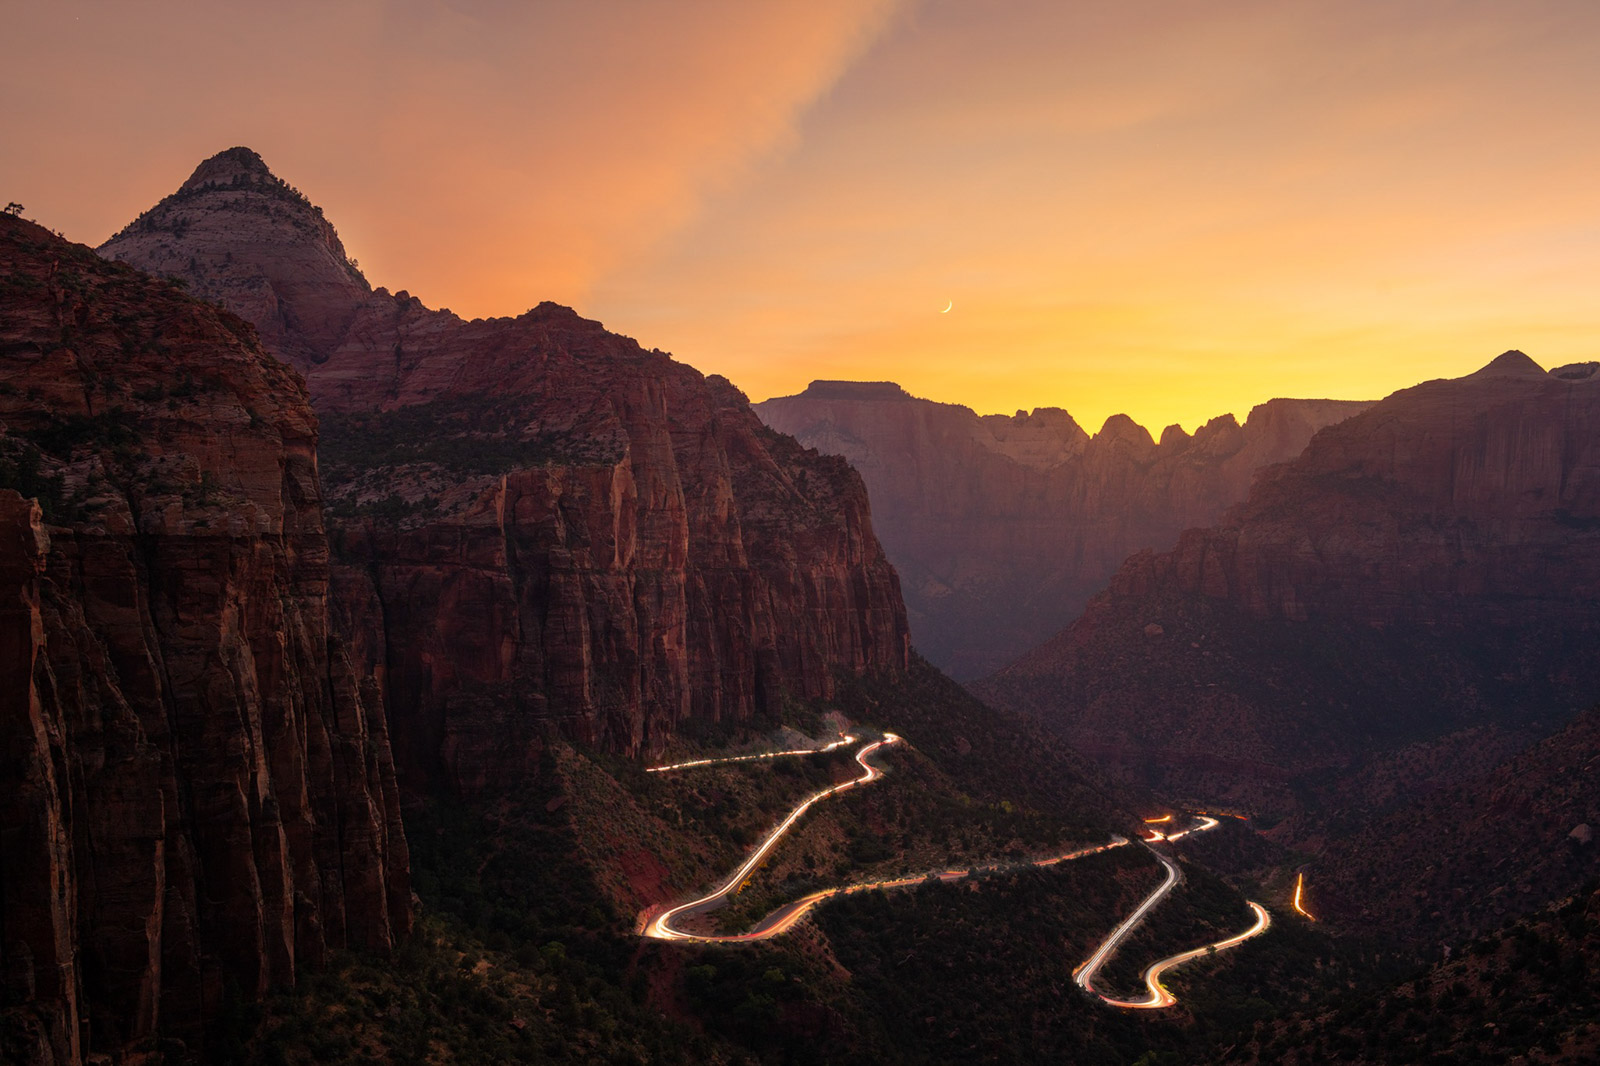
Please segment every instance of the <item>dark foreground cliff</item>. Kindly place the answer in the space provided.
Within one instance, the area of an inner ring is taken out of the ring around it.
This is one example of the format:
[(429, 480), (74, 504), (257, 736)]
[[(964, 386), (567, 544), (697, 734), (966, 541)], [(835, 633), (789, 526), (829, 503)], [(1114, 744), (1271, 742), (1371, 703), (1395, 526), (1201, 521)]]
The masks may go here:
[(381, 702), (329, 631), (329, 569), (316, 464), (316, 424), (297, 374), (262, 351), (245, 322), (18, 219), (0, 218), (0, 697), (0, 1060), (55, 1064), (155, 1050), (157, 1037), (195, 1048), (226, 1002), (257, 997), (343, 946), (385, 951), (410, 927), (408, 865)]
[(466, 321), (403, 293), (368, 288), (319, 210), (271, 174), (254, 152), (234, 148), (204, 162), (181, 188), (104, 245), (102, 254), (175, 276), (258, 325), (268, 348), (300, 368), (322, 417), (341, 624), (361, 670), (370, 670), (383, 687), (402, 770), (418, 781), (443, 781), (466, 796), (492, 792), (535, 770), (549, 736), (559, 733), (628, 755), (660, 749), (685, 720), (745, 719), (787, 694), (810, 698), (832, 693), (836, 672), (905, 668), (909, 643), (897, 578), (872, 532), (865, 489), (844, 461), (811, 453), (761, 425), (738, 390), (550, 303), (517, 318)]
[(763, 421), (826, 453), (842, 455), (860, 470), (871, 495), (875, 525), (903, 582), (914, 641), (924, 655), (959, 679), (982, 676), (1006, 664), (1070, 622), (1127, 557), (1140, 549), (1169, 547), (1182, 529), (1214, 523), (1228, 506), (1244, 498), (1258, 469), (1296, 457), (1317, 430), (1369, 406), (1355, 401), (1278, 399), (1256, 406), (1242, 426), (1229, 414), (1211, 420), (1191, 435), (1172, 425), (1157, 440), (1126, 416), (1114, 416), (1092, 437), (1060, 408), (980, 417), (968, 408), (913, 398), (891, 382), (815, 382), (798, 396), (771, 399), (754, 406)]
[(1393, 780), (1427, 778), (1404, 768), (1407, 757), (1463, 767), (1505, 756), (1478, 750), (1508, 729), (1524, 737), (1550, 731), (1594, 700), (1600, 688), (1592, 665), (1600, 654), (1600, 378), (1590, 363), (1546, 372), (1520, 352), (1509, 352), (1468, 377), (1416, 385), (1317, 435), (1300, 458), (1272, 471), (1218, 527), (1186, 531), (1173, 551), (1135, 555), (1071, 627), (977, 687), (987, 699), (1041, 714), (1084, 750), (1131, 777), (1182, 794), (1281, 814), (1315, 804), (1356, 804), (1394, 795)]

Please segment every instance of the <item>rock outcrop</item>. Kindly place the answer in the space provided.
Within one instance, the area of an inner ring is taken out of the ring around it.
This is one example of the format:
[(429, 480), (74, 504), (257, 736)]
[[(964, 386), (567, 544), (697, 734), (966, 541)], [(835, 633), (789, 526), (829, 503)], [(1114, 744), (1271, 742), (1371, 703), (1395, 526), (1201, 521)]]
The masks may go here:
[(829, 695), (836, 670), (905, 669), (909, 644), (897, 578), (873, 535), (865, 490), (847, 463), (810, 452), (761, 425), (738, 390), (550, 303), (517, 318), (465, 321), (402, 293), (368, 289), (320, 213), (243, 148), (207, 160), (183, 187), (106, 244), (102, 254), (172, 275), (259, 325), (269, 348), (302, 369), (320, 415), (346, 640), (383, 688), (402, 768), (415, 780), (444, 781), (469, 796), (510, 784), (534, 769), (550, 728), (632, 755), (660, 748), (684, 718), (745, 718), (785, 697)]
[(842, 455), (861, 471), (871, 497), (875, 526), (902, 580), (915, 644), (929, 659), (958, 678), (974, 678), (999, 668), (1070, 622), (1127, 556), (1143, 548), (1168, 548), (1184, 528), (1210, 524), (1246, 494), (1256, 470), (1296, 456), (1317, 430), (1366, 408), (1362, 402), (1278, 399), (1255, 407), (1242, 427), (1230, 414), (1212, 420), (1191, 435), (1172, 425), (1158, 441), (1125, 415), (1114, 416), (1092, 437), (1060, 408), (980, 417), (966, 407), (915, 399), (894, 383), (817, 381), (801, 394), (754, 405), (766, 424), (826, 453)]
[[(977, 687), (986, 698), (1043, 714), (1078, 744), (1136, 777), (1205, 798), (1292, 810), (1312, 794), (1319, 772), (1327, 784), (1373, 753), (1483, 725), (1548, 730), (1597, 697), (1593, 664), (1600, 649), (1600, 377), (1547, 372), (1519, 352), (1507, 352), (1473, 375), (1418, 385), (1316, 435), (1299, 459), (1272, 469), (1217, 527), (1186, 531), (1173, 551), (1132, 556), (1074, 625)], [(1145, 636), (1151, 623), (1164, 631), (1159, 641)]]
[(408, 864), (383, 711), (328, 630), (329, 567), (316, 462), (316, 424), (298, 375), (262, 351), (246, 322), (17, 218), (0, 220), (0, 707), (0, 1059), (62, 1065), (147, 1048), (156, 1035), (194, 1043), (228, 996), (255, 998), (341, 946), (384, 950), (410, 927)]

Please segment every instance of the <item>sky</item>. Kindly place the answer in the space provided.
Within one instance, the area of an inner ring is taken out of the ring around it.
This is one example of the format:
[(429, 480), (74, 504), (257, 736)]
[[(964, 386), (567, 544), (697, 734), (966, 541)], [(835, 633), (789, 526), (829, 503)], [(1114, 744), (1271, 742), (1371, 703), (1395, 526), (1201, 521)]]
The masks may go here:
[(371, 281), (471, 317), (514, 314), (551, 299), (708, 372), (725, 374), (756, 400), (799, 392), (814, 377), (896, 381), (916, 395), (993, 412), (1064, 406), (1090, 431), (1119, 411), (1158, 431), (1283, 396), (1374, 398), (1422, 380), (1466, 374), (1513, 347), (1548, 366), (1600, 357), (1600, 8), (1593, 0), (982, 0), (385, 0), (243, 3), (0, 0), (9, 47), (0, 71), (0, 197), (72, 239), (96, 245), (182, 182), (202, 158), (242, 143), (324, 208)]

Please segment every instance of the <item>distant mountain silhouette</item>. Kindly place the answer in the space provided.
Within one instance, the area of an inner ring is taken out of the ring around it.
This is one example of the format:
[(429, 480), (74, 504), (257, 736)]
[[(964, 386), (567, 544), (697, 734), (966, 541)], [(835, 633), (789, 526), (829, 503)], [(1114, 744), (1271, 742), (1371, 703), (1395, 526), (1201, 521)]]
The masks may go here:
[(1098, 755), (1131, 779), (1206, 802), (1232, 802), (1279, 815), (1333, 801), (1339, 783), (1379, 753), (1456, 735), (1474, 726), (1548, 732), (1600, 695), (1600, 455), (1600, 378), (1568, 367), (1548, 374), (1521, 352), (1507, 352), (1473, 375), (1404, 389), (1354, 418), (1319, 431), (1299, 459), (1270, 470), (1218, 526), (1185, 532), (1174, 550), (1131, 557), (1076, 623), (974, 688), (989, 701), (1038, 713), (1086, 752)]
[(915, 644), (929, 659), (958, 678), (974, 678), (999, 668), (1072, 620), (1127, 556), (1143, 548), (1168, 548), (1184, 528), (1211, 523), (1245, 495), (1258, 469), (1297, 456), (1316, 430), (1365, 409), (1362, 402), (1277, 399), (1255, 407), (1242, 427), (1229, 414), (1213, 419), (1191, 436), (1175, 425), (1163, 431), (1159, 443), (1126, 415), (1113, 416), (1092, 438), (1062, 409), (1043, 408), (1010, 416), (978, 416), (969, 408), (913, 398), (892, 382), (817, 381), (801, 394), (754, 405), (767, 424), (827, 453), (843, 455), (862, 473), (871, 498), (875, 527), (901, 577)]

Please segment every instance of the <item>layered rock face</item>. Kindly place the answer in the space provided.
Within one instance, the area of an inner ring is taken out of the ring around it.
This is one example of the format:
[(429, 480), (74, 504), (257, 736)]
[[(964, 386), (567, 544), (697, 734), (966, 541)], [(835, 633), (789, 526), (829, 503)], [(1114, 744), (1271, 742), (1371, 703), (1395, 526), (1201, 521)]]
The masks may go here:
[(1297, 461), (1270, 470), (1218, 527), (1186, 531), (1173, 551), (1131, 557), (1073, 626), (977, 687), (987, 698), (1043, 714), (1079, 744), (1138, 777), (1204, 798), (1292, 809), (1317, 789), (1318, 773), (1344, 775), (1371, 754), (1489, 723), (1546, 730), (1595, 699), (1593, 664), (1600, 649), (1600, 379), (1589, 365), (1545, 372), (1523, 354), (1511, 351), (1469, 377), (1418, 385), (1318, 434)]
[(204, 163), (181, 189), (106, 244), (101, 253), (156, 272), (179, 273), (193, 288), (259, 323), (269, 346), (303, 371), (325, 428), (323, 453), (339, 561), (340, 614), (354, 655), (383, 685), (402, 766), (417, 779), (443, 780), (468, 796), (509, 785), (533, 770), (552, 727), (626, 754), (657, 750), (684, 718), (745, 718), (789, 695), (827, 696), (836, 670), (905, 669), (909, 644), (898, 582), (872, 531), (865, 489), (844, 461), (811, 453), (761, 425), (738, 390), (549, 303), (518, 317), (467, 322), (409, 296), (367, 289), (318, 211), (270, 174), (255, 153), (236, 148)]
[(316, 425), (298, 375), (261, 350), (248, 324), (27, 222), (0, 217), (0, 648), (0, 750), (7, 786), (0, 798), (0, 1048), (6, 1061), (66, 1063), (147, 1046), (155, 1034), (192, 1040), (229, 996), (257, 997), (339, 946), (385, 949), (411, 924), (406, 850), (382, 708), (328, 630), (328, 552), (315, 459)]
[(1214, 419), (1190, 436), (1174, 425), (1158, 441), (1126, 416), (1114, 416), (1092, 437), (1060, 408), (980, 417), (966, 407), (915, 399), (892, 383), (819, 381), (797, 396), (769, 400), (754, 406), (766, 424), (826, 453), (843, 455), (861, 472), (871, 497), (876, 527), (903, 583), (914, 642), (924, 655), (957, 678), (973, 678), (996, 670), (1067, 624), (1128, 556), (1143, 548), (1167, 548), (1184, 528), (1214, 523), (1229, 505), (1243, 499), (1257, 469), (1297, 456), (1318, 429), (1364, 410), (1364, 402), (1278, 399), (1255, 407), (1242, 427), (1230, 414)]

